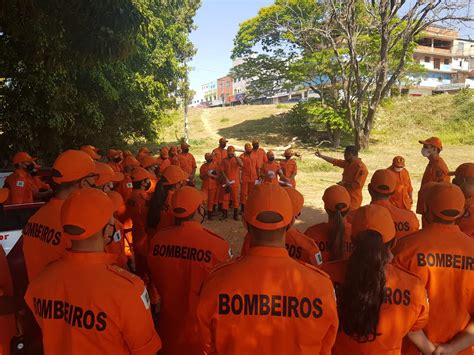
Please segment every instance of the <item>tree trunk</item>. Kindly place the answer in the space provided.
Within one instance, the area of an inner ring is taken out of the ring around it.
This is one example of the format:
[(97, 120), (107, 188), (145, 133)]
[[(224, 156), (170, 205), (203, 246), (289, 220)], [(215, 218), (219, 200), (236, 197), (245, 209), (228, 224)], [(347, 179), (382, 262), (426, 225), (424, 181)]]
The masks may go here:
[(367, 132), (363, 129), (356, 129), (355, 131), (354, 129), (355, 136), (355, 140), (354, 144), (359, 150), (368, 148), (369, 146), (369, 138), (370, 132)]
[(333, 147), (334, 149), (338, 149), (340, 145), (341, 136), (341, 132), (342, 133), (340, 129), (335, 129), (334, 131), (333, 129), (331, 136), (332, 134)]

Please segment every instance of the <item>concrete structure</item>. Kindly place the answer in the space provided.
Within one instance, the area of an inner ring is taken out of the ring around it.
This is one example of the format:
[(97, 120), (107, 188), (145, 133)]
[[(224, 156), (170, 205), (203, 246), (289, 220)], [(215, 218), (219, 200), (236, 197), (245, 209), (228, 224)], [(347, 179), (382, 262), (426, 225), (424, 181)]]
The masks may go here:
[[(237, 77), (233, 79), (233, 90), (234, 100), (231, 102), (234, 104), (240, 104), (244, 103), (247, 86), (247, 82), (245, 79)], [(238, 58), (233, 61), (233, 63), (232, 67), (234, 68), (240, 65), (244, 62), (242, 58)]]
[(201, 93), (204, 101), (209, 104), (213, 101), (217, 100), (217, 81), (211, 81), (211, 82), (201, 85)]
[(227, 75), (227, 76), (217, 79), (217, 99), (220, 100), (222, 105), (227, 105), (231, 103), (234, 99), (233, 90), (233, 79), (231, 76)]

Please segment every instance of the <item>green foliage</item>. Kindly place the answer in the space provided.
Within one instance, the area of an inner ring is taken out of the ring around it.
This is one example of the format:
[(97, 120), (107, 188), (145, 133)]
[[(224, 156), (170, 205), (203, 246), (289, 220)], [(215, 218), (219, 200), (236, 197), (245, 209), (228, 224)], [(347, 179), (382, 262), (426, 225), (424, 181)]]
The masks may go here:
[(186, 78), (187, 70), (184, 64), (195, 52), (188, 36), (193, 27), (193, 17), (200, 4), (200, 0), (173, 2), (166, 0), (116, 0), (96, 1), (86, 0), (25, 2), (12, 0), (6, 3), (0, 38), (0, 49), (3, 54), (0, 59), (0, 77), (5, 78), (0, 94), (0, 148), (5, 155), (21, 149), (42, 156), (50, 161), (62, 150), (90, 143), (103, 148), (156, 139), (162, 127), (170, 121), (169, 110), (176, 107), (181, 82)]
[(221, 124), (222, 123), (225, 123), (230, 121), (229, 118), (224, 117), (220, 119)]

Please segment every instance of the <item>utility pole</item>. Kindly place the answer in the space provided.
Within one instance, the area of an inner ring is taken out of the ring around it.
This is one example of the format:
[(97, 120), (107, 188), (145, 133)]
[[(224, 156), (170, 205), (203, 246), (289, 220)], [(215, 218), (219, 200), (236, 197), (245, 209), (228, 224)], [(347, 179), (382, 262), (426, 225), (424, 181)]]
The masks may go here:
[(188, 112), (188, 108), (190, 92), (189, 93), (188, 69), (187, 64), (185, 61), (185, 66), (186, 76), (184, 80), (183, 87), (183, 94), (184, 116), (184, 138), (186, 143), (188, 144), (189, 142), (189, 133)]

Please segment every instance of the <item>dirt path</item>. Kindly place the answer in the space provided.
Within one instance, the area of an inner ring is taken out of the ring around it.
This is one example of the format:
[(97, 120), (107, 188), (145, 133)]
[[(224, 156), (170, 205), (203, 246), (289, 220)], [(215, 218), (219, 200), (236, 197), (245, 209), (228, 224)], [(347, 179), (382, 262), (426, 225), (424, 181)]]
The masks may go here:
[(212, 127), (209, 120), (210, 114), (210, 109), (202, 109), (201, 112), (200, 119), (202, 123), (204, 128), (208, 135), (208, 138), (215, 138), (219, 139), (219, 137), (215, 131)]

